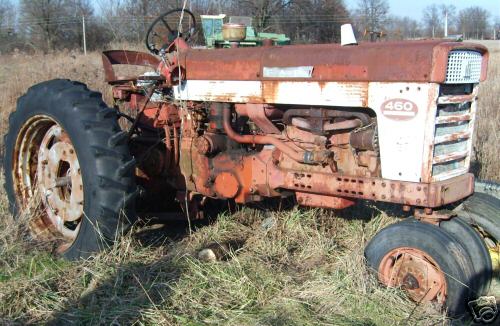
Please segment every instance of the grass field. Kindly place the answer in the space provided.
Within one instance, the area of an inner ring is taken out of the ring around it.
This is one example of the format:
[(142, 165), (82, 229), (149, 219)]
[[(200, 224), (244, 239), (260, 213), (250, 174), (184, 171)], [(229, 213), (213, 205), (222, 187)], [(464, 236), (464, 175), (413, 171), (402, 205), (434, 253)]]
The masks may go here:
[(499, 144), (500, 136), (500, 41), (482, 41), (482, 43), (490, 49), (490, 58), (487, 81), (480, 87), (479, 96), (479, 108), (477, 118), (474, 148), (475, 160), (473, 166), (473, 170), (480, 179), (500, 181), (500, 162), (498, 153), (500, 148)]
[[(395, 220), (380, 208), (369, 205), (335, 214), (329, 211), (292, 209), (280, 212), (267, 212), (246, 207), (231, 216), (222, 215), (211, 225), (198, 225), (191, 231), (181, 224), (138, 229), (126, 236), (110, 250), (82, 262), (69, 262), (49, 256), (27, 233), (27, 216), (14, 222), (8, 212), (6, 200), (2, 192), (0, 203), (0, 325), (48, 324), (157, 325), (162, 324), (197, 325), (206, 324), (247, 325), (437, 325), (446, 323), (444, 316), (429, 306), (417, 306), (399, 290), (381, 288), (364, 265), (363, 250), (366, 243), (377, 231)], [(67, 78), (83, 81), (109, 98), (109, 90), (104, 83), (99, 54), (91, 53), (86, 57), (80, 54), (59, 53), (51, 55), (26, 56), (22, 54), (0, 57), (0, 115), (0, 131), (5, 133), (8, 113), (14, 108), (15, 99), (34, 83), (54, 78)], [(481, 178), (500, 180), (498, 153), (500, 74), (500, 45), (488, 44), (492, 50), (489, 81), (483, 85), (480, 95), (480, 107), (475, 147), (476, 171)], [(232, 244), (225, 260), (208, 263), (196, 259), (199, 250), (213, 243)]]

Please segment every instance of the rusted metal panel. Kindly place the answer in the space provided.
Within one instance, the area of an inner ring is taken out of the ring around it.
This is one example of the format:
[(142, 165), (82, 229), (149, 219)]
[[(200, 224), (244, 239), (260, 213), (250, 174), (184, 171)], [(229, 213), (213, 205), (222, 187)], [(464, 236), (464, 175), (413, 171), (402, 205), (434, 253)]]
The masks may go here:
[(176, 98), (181, 100), (204, 101), (243, 103), (268, 104), (283, 104), (306, 105), (366, 107), (368, 96), (368, 83), (364, 82), (331, 82), (289, 81), (243, 81), (221, 80), (187, 80), (180, 86), (174, 88)]
[(223, 102), (246, 103), (264, 103), (262, 96), (262, 86), (260, 82), (256, 81), (228, 81), (206, 80), (187, 80), (182, 85), (174, 87), (174, 94), (177, 99), (181, 100), (200, 101)]
[(292, 81), (288, 80), (284, 81), (266, 81), (262, 81), (262, 96), (264, 103), (294, 104), (299, 105), (347, 106), (354, 107), (367, 107), (368, 97), (368, 83), (364, 82), (332, 82)]
[(448, 142), (452, 142), (457, 140), (466, 139), (470, 138), (471, 135), (469, 131), (464, 131), (466, 132), (460, 132), (452, 133), (440, 136), (436, 136), (434, 142), (434, 144), (439, 144)]
[(436, 124), (445, 124), (464, 121), (469, 121), (472, 119), (472, 115), (467, 113), (468, 114), (454, 115), (445, 116), (437, 117), (436, 120)]
[(262, 48), (214, 49), (205, 50), (199, 49), (191, 49), (186, 52), (186, 76), (188, 80), (230, 80), (234, 81), (255, 80), (260, 79), (261, 67)]
[[(350, 47), (343, 47), (337, 44), (299, 45), (280, 47), (239, 48), (231, 49), (201, 50), (188, 50), (186, 56), (187, 80), (278, 80), (283, 79), (278, 77), (265, 78), (263, 74), (264, 68), (313, 66), (313, 70), (310, 81), (342, 81), (355, 82), (359, 81), (402, 82), (434, 82), (441, 83), (445, 81), (448, 56), (448, 52), (453, 49), (471, 49), (481, 52), (485, 58), (482, 66), (486, 66), (487, 49), (481, 45), (451, 42), (445, 42), (437, 40), (426, 40), (426, 41), (366, 43)], [(287, 81), (293, 80), (287, 77)]]
[(468, 151), (464, 151), (460, 152), (456, 152), (448, 154), (437, 156), (435, 156), (433, 160), (433, 164), (439, 164), (447, 162), (452, 161), (458, 160), (466, 157), (469, 153)]
[(440, 96), (438, 99), (438, 104), (459, 104), (467, 102), (471, 102), (476, 98), (477, 94), (473, 93), (471, 94), (462, 95), (458, 95)]
[(466, 174), (440, 182), (429, 183), (406, 182), (376, 178), (367, 178), (347, 176), (330, 173), (301, 173), (294, 171), (282, 171), (282, 177), (277, 176), (275, 179), (270, 180), (272, 187), (294, 190), (296, 191), (329, 196), (340, 196), (348, 198), (355, 198), (395, 203), (413, 206), (428, 207), (439, 207), (456, 201), (466, 197), (473, 192), (473, 186), (474, 178), (472, 174)]
[(429, 188), (430, 192), (429, 195), (429, 199), (432, 204), (427, 207), (439, 207), (451, 203), (455, 202), (468, 196), (474, 192), (474, 177), (472, 173), (467, 173), (445, 180), (431, 183)]
[(341, 197), (329, 196), (314, 194), (302, 192), (296, 192), (296, 199), (298, 204), (304, 206), (322, 208), (339, 209), (344, 209), (351, 206), (355, 205), (355, 201)]
[(117, 77), (113, 68), (113, 65), (128, 65), (147, 66), (155, 69), (160, 65), (160, 60), (156, 57), (148, 53), (139, 52), (135, 51), (119, 50), (113, 50), (109, 51), (103, 51), (102, 56), (103, 65), (105, 76), (105, 81), (112, 84), (114, 83), (132, 80), (136, 80), (137, 77)]

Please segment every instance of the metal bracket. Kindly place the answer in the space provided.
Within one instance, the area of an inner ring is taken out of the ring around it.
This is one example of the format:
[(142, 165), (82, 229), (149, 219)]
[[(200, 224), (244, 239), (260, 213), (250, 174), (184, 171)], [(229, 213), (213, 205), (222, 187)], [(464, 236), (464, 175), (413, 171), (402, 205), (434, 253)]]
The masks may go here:
[(436, 211), (430, 208), (428, 208), (420, 209), (416, 208), (414, 214), (415, 218), (420, 221), (432, 224), (439, 225), (439, 222), (444, 220), (448, 220), (457, 215), (456, 212), (449, 210), (438, 210)]

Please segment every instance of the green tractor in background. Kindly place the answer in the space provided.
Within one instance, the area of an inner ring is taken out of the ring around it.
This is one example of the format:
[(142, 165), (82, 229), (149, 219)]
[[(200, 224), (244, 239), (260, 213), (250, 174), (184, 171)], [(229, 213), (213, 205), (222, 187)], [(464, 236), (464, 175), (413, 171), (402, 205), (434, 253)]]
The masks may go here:
[(224, 23), (225, 14), (218, 15), (201, 15), (202, 26), (205, 42), (207, 48), (251, 47), (266, 45), (290, 45), (290, 39), (285, 34), (269, 33), (257, 33), (252, 25), (252, 17), (235, 16), (229, 17), (229, 23)]

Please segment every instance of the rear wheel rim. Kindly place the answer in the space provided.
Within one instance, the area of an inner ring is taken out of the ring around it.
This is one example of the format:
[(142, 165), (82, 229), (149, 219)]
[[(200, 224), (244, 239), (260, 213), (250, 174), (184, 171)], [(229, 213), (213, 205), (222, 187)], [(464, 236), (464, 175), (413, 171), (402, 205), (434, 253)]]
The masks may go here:
[(379, 278), (382, 283), (389, 287), (399, 287), (405, 290), (411, 299), (417, 302), (433, 302), (443, 306), (446, 300), (447, 286), (444, 272), (439, 267), (432, 257), (419, 249), (407, 247), (400, 247), (392, 250), (382, 258), (379, 269)]
[[(30, 216), (30, 230), (37, 239), (44, 240), (58, 240), (57, 252), (63, 252), (74, 242), (80, 230), (83, 214), (84, 201), (83, 184), (80, 167), (76, 152), (68, 134), (64, 130), (55, 120), (47, 116), (39, 115), (28, 120), (21, 129), (17, 138), (14, 154), (13, 179), (17, 198), (22, 210), (29, 210)], [(39, 207), (37, 211), (32, 210)]]

